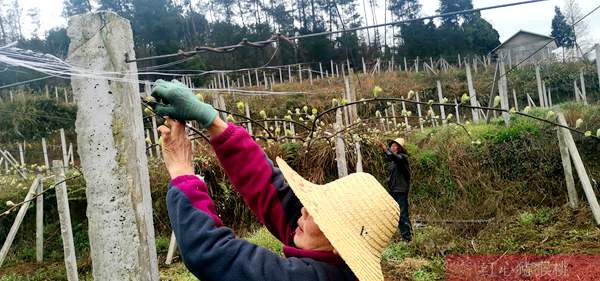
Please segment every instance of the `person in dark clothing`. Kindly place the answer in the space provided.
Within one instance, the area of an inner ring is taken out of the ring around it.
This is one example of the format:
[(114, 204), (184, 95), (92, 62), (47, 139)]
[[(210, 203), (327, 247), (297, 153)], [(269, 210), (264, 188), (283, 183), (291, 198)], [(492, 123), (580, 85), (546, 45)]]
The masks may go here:
[(399, 222), (399, 227), (402, 238), (406, 241), (410, 242), (412, 239), (412, 234), (409, 213), (408, 195), (410, 190), (410, 181), (411, 177), (408, 154), (404, 146), (404, 138), (399, 138), (389, 142), (389, 146), (384, 145), (381, 141), (377, 140), (376, 144), (383, 149), (386, 156), (389, 161), (389, 165), (388, 169), (390, 174), (388, 182), (388, 188), (391, 195), (399, 205), (401, 209), (401, 212)]

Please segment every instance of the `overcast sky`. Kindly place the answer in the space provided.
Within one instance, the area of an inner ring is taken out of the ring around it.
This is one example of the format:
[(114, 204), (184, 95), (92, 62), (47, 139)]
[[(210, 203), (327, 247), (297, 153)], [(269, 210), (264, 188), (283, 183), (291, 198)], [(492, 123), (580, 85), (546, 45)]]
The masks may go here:
[[(505, 8), (482, 12), (482, 16), (491, 23), (500, 34), (500, 40), (503, 41), (508, 38), (521, 29), (542, 34), (550, 34), (551, 30), (551, 21), (554, 15), (554, 6), (563, 6), (564, 0), (550, 0), (545, 2), (530, 4), (521, 6)], [(39, 8), (41, 15), (41, 25), (40, 36), (47, 30), (53, 27), (66, 25), (66, 20), (61, 17), (62, 5), (63, 0), (19, 0), (22, 5), (25, 12), (31, 8)], [(596, 42), (600, 42), (600, 9), (587, 19), (590, 30), (591, 41)], [(439, 0), (421, 0), (424, 15), (433, 15), (439, 4)], [(518, 0), (474, 0), (474, 4), (475, 8), (514, 2)], [(586, 14), (596, 6), (600, 4), (600, 0), (579, 0), (578, 2), (583, 14)], [(33, 26), (25, 21), (24, 26), (24, 32), (31, 33)], [(384, 9), (380, 7), (377, 14), (378, 20), (382, 21), (384, 17)], [(371, 18), (368, 18), (369, 24), (373, 23)]]

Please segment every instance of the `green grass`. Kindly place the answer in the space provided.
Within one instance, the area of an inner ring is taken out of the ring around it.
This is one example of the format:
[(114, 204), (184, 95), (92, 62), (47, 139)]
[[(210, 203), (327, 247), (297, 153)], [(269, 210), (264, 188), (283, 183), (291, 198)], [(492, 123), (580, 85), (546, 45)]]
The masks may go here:
[(281, 256), (283, 255), (282, 250), (283, 244), (272, 235), (266, 228), (262, 227), (257, 230), (249, 235), (245, 239), (250, 242), (262, 247), (269, 249), (269, 250), (278, 254)]

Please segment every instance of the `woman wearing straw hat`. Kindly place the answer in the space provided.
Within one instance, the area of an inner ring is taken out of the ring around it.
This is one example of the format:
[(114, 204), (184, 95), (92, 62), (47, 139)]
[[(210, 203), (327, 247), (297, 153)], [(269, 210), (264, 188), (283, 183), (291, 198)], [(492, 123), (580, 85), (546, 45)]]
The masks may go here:
[(405, 148), (405, 140), (402, 138), (398, 138), (390, 141), (388, 146), (384, 145), (381, 141), (377, 140), (375, 141), (377, 145), (381, 147), (389, 161), (389, 173), (388, 188), (392, 196), (400, 206), (401, 210), (399, 225), (401, 235), (404, 240), (409, 242), (412, 240), (411, 223), (410, 225), (408, 196), (410, 188), (410, 179), (411, 179), (408, 153)]
[[(236, 239), (232, 230), (224, 226), (216, 211), (204, 182), (194, 175), (191, 146), (183, 123), (168, 118), (168, 126), (159, 127), (163, 140), (163, 158), (171, 177), (167, 199), (168, 213), (185, 265), (192, 273), (203, 281), (218, 280), (296, 280), (301, 281), (324, 280), (340, 280), (383, 281), (380, 259), (383, 249), (388, 244), (396, 229), (400, 210), (398, 205), (373, 176), (363, 173), (354, 174), (324, 185), (316, 185), (304, 179), (278, 157), (276, 168), (244, 128), (222, 122), (213, 107), (198, 100), (184, 84), (158, 80), (152, 94), (159, 102), (153, 106), (157, 114), (179, 120), (197, 120), (211, 135), (210, 143), (231, 182), (260, 221), (283, 245), (284, 258), (242, 239)], [(364, 194), (369, 194), (369, 200), (365, 200)]]

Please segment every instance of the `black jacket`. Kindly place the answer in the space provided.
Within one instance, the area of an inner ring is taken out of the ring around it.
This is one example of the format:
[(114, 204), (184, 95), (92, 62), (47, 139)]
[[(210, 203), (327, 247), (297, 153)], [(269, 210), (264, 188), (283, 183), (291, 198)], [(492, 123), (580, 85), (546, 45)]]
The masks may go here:
[(389, 177), (388, 184), (389, 192), (409, 192), (410, 188), (410, 171), (408, 155), (401, 153), (396, 154), (392, 152), (388, 149), (386, 149), (385, 154), (389, 161), (389, 166), (388, 168), (390, 176)]

